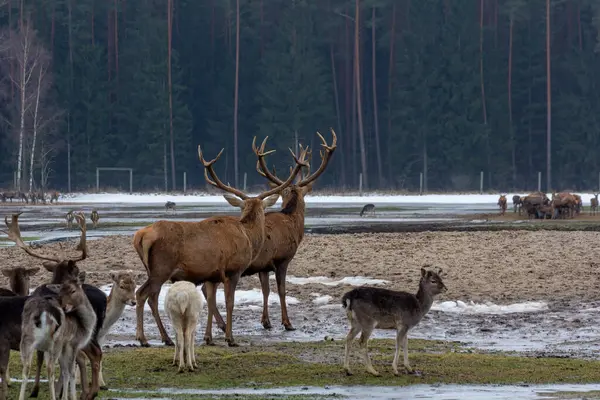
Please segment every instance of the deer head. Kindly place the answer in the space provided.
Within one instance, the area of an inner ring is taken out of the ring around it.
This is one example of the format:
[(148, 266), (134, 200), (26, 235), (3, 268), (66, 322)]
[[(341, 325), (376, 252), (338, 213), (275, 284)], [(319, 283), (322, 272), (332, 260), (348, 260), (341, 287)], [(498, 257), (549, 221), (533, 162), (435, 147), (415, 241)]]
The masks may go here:
[[(305, 178), (302, 177), (302, 172), (300, 172), (298, 181), (292, 184), (282, 191), (283, 207), (285, 208), (288, 202), (294, 194), (298, 195), (302, 198), (312, 190), (312, 186), (314, 182), (325, 170), (337, 146), (337, 137), (334, 130), (331, 127), (332, 139), (332, 144), (329, 146), (323, 136), (318, 131), (317, 134), (321, 140), (323, 149), (320, 153), (321, 159), (321, 164), (316, 171)], [(282, 180), (276, 176), (275, 170), (269, 171), (263, 156), (264, 150), (264, 143), (258, 149), (253, 140), (253, 150), (258, 158), (256, 169), (261, 175), (269, 180), (269, 186), (274, 187), (281, 185)], [(312, 152), (308, 150), (308, 147), (304, 148), (300, 145), (301, 156), (310, 157)], [(310, 165), (306, 168), (310, 171)]]
[[(227, 202), (234, 207), (239, 207), (242, 211), (240, 219), (243, 222), (251, 219), (259, 212), (263, 213), (265, 208), (274, 205), (279, 197), (279, 193), (291, 184), (303, 167), (308, 167), (308, 163), (304, 160), (305, 154), (303, 153), (298, 157), (289, 149), (296, 162), (295, 168), (291, 171), (290, 175), (286, 181), (280, 181), (278, 185), (267, 191), (261, 193), (254, 197), (249, 196), (240, 190), (224, 184), (218, 177), (214, 170), (213, 165), (220, 157), (224, 150), (223, 148), (216, 157), (210, 161), (206, 161), (203, 157), (202, 151), (200, 146), (198, 146), (198, 152), (200, 160), (205, 168), (205, 178), (208, 183), (229, 193), (223, 196)], [(262, 143), (260, 157), (264, 157), (272, 153), (276, 150), (265, 152), (264, 148), (266, 144), (267, 136)]]

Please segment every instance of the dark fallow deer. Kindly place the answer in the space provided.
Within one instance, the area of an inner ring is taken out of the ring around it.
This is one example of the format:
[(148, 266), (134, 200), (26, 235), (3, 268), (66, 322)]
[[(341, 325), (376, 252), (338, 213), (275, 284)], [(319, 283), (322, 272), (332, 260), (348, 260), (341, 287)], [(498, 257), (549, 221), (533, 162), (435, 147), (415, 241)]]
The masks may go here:
[[(332, 128), (332, 144), (328, 145), (325, 139), (318, 133), (325, 151), (321, 153), (321, 165), (314, 173), (285, 188), (281, 193), (283, 208), (279, 211), (265, 213), (265, 242), (259, 254), (252, 262), (249, 268), (244, 271), (242, 276), (259, 274), (263, 296), (263, 310), (261, 321), (264, 328), (269, 330), (272, 326), (269, 317), (268, 309), (269, 285), (269, 273), (274, 271), (281, 305), (282, 323), (286, 330), (294, 330), (287, 313), (285, 284), (288, 265), (295, 255), (304, 235), (304, 227), (305, 207), (304, 196), (312, 190), (313, 183), (325, 170), (337, 146), (337, 137)], [(264, 143), (259, 150), (253, 143), (253, 149), (258, 158), (257, 171), (269, 180), (269, 184), (273, 187), (283, 184), (282, 180), (269, 171), (263, 156), (264, 152)], [(224, 331), (226, 326), (216, 306), (213, 311), (217, 325)], [(203, 285), (202, 290), (206, 297), (206, 289)], [(308, 154), (308, 149), (303, 149), (304, 155)]]
[[(219, 159), (223, 150), (211, 161), (205, 161), (199, 145), (198, 150), (200, 160), (205, 168), (205, 178), (208, 183), (229, 193), (223, 197), (232, 205), (243, 209), (241, 217), (227, 216), (215, 216), (199, 222), (158, 221), (136, 232), (133, 239), (133, 245), (147, 271), (148, 278), (136, 293), (137, 307), (136, 311), (137, 317), (136, 339), (144, 346), (149, 346), (143, 330), (143, 318), (144, 304), (148, 301), (162, 339), (166, 345), (173, 345), (160, 318), (158, 307), (158, 298), (162, 285), (174, 275), (180, 280), (186, 280), (198, 284), (204, 282), (207, 290), (208, 316), (204, 339), (208, 345), (212, 343), (212, 310), (216, 309), (216, 291), (218, 283), (224, 282), (227, 314), (226, 339), (229, 346), (235, 346), (232, 331), (232, 318), (235, 290), (240, 277), (256, 257), (265, 242), (265, 208), (275, 204), (281, 191), (290, 185), (302, 168), (309, 166), (301, 153), (299, 158), (292, 153), (297, 164), (286, 181), (276, 187), (252, 197), (237, 189), (224, 184), (218, 177), (212, 166)], [(273, 151), (260, 154), (265, 156)]]
[(599, 201), (598, 198), (599, 194), (598, 193), (594, 193), (594, 197), (590, 199), (590, 215), (596, 215), (598, 209), (598, 205)]
[(2, 269), (2, 274), (8, 278), (10, 289), (0, 288), (0, 296), (25, 296), (29, 295), (30, 287), (30, 278), (36, 274), (41, 269), (38, 267), (25, 268), (21, 267), (15, 267), (13, 268), (6, 268)]
[(98, 211), (95, 209), (93, 209), (90, 216), (92, 223), (94, 228), (97, 228), (97, 225), (100, 217)]

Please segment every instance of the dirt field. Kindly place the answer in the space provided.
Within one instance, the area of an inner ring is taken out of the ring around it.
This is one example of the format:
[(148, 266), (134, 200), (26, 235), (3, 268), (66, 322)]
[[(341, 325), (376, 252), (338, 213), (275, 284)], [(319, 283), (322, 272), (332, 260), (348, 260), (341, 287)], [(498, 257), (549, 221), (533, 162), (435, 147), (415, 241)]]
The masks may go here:
[[(307, 235), (289, 269), (289, 275), (303, 277), (324, 275), (333, 279), (360, 275), (389, 280), (389, 288), (415, 291), (419, 276), (419, 267), (425, 263), (443, 267), (447, 274), (445, 281), (449, 291), (439, 299), (507, 302), (533, 300), (596, 300), (600, 295), (597, 290), (600, 283), (600, 268), (590, 267), (591, 263), (600, 262), (600, 233), (593, 232), (523, 231), (501, 231), (497, 232), (432, 232), (389, 234)], [(90, 252), (89, 258), (78, 265), (87, 272), (87, 282), (95, 284), (105, 284), (110, 282), (108, 271), (125, 268), (138, 271), (138, 285), (144, 281), (146, 274), (131, 244), (131, 236), (113, 236), (87, 242)], [(310, 298), (310, 293), (318, 292), (339, 298), (350, 286), (327, 286), (320, 284), (295, 285), (287, 284), (288, 294), (302, 298)], [(41, 264), (18, 248), (0, 248), (4, 266), (33, 266)], [(260, 287), (256, 276), (242, 279), (240, 288)], [(33, 281), (34, 285), (45, 282), (50, 275), (45, 271), (37, 274)], [(58, 244), (49, 244), (36, 251), (61, 252)], [(64, 244), (64, 249), (72, 249), (76, 245), (74, 241)], [(5, 286), (9, 283), (3, 276), (1, 285)]]

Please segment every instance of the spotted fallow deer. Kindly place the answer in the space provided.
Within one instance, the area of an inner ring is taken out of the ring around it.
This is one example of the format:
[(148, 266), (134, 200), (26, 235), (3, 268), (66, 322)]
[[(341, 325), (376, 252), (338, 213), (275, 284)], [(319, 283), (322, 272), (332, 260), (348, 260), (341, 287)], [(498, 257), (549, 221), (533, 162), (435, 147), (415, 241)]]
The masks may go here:
[[(314, 173), (290, 185), (281, 192), (282, 200), (282, 209), (278, 211), (265, 213), (265, 242), (257, 258), (255, 258), (249, 268), (244, 271), (242, 276), (259, 274), (263, 296), (263, 310), (261, 322), (265, 329), (271, 328), (268, 310), (269, 284), (269, 273), (274, 271), (281, 305), (282, 323), (286, 330), (294, 330), (287, 313), (285, 283), (288, 265), (295, 255), (304, 235), (304, 227), (305, 207), (304, 196), (312, 190), (312, 184), (325, 170), (337, 146), (337, 137), (332, 128), (332, 144), (328, 145), (324, 137), (317, 133), (322, 142), (324, 150), (321, 154), (321, 165)], [(253, 150), (258, 157), (257, 170), (262, 176), (269, 180), (269, 184), (273, 187), (280, 185), (284, 182), (269, 170), (261, 154), (265, 152), (263, 146), (258, 150), (253, 143)], [(217, 325), (224, 331), (226, 326), (216, 306), (213, 311)], [(206, 289), (204, 285), (202, 290), (206, 297)], [(308, 150), (304, 149), (305, 154), (308, 154)]]
[[(144, 346), (149, 346), (143, 330), (143, 316), (144, 304), (148, 301), (164, 344), (173, 345), (160, 318), (158, 307), (158, 298), (162, 285), (175, 274), (181, 279), (198, 284), (204, 282), (207, 289), (208, 319), (204, 338), (207, 344), (212, 344), (212, 312), (216, 307), (216, 289), (218, 283), (224, 282), (227, 314), (226, 341), (231, 346), (236, 346), (232, 333), (232, 317), (235, 289), (242, 274), (250, 265), (262, 247), (265, 239), (265, 208), (273, 205), (277, 200), (280, 192), (291, 184), (302, 167), (309, 167), (302, 152), (298, 158), (292, 151), (296, 165), (287, 180), (276, 187), (252, 197), (221, 182), (213, 168), (213, 164), (218, 160), (224, 149), (211, 161), (204, 161), (200, 145), (198, 149), (199, 157), (205, 168), (205, 178), (208, 183), (230, 193), (223, 196), (231, 205), (242, 208), (241, 217), (227, 216), (215, 216), (198, 222), (159, 221), (136, 232), (133, 239), (133, 244), (147, 271), (148, 279), (141, 285), (136, 294), (137, 305), (136, 312), (137, 319), (136, 338)], [(261, 157), (265, 156), (271, 152), (261, 153)], [(267, 139), (264, 139), (262, 149)]]

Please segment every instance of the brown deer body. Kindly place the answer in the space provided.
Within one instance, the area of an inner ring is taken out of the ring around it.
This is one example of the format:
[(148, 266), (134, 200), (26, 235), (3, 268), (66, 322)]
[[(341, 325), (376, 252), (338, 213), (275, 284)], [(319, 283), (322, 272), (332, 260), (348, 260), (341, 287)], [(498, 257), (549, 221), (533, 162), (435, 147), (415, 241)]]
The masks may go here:
[(594, 193), (594, 197), (590, 199), (590, 215), (596, 215), (598, 207), (598, 202), (599, 204), (598, 198), (599, 194), (598, 193)]
[(93, 211), (92, 209), (91, 215), (90, 217), (93, 224), (93, 227), (96, 228), (100, 217), (99, 216), (98, 212), (95, 208)]
[[(280, 299), (282, 323), (286, 330), (294, 330), (287, 313), (285, 281), (289, 264), (294, 257), (304, 236), (305, 203), (304, 196), (312, 190), (312, 184), (324, 171), (336, 148), (337, 140), (336, 133), (332, 130), (333, 139), (330, 147), (325, 140), (319, 133), (325, 152), (322, 156), (321, 167), (311, 175), (291, 185), (282, 191), (282, 209), (277, 212), (268, 212), (265, 216), (265, 229), (266, 237), (261, 251), (241, 276), (247, 276), (259, 273), (263, 298), (263, 310), (261, 321), (264, 328), (269, 330), (272, 326), (269, 318), (268, 307), (268, 298), (270, 293), (269, 280), (269, 272), (275, 272), (278, 294)], [(270, 181), (271, 186), (280, 185), (283, 181), (268, 170), (263, 158), (259, 156), (259, 161), (257, 167), (258, 172)], [(226, 326), (216, 306), (213, 311), (217, 324), (224, 331)], [(254, 153), (258, 155), (265, 149), (253, 147)], [(202, 290), (206, 296), (206, 289), (203, 285)]]
[(500, 207), (500, 214), (503, 215), (505, 214), (507, 207), (507, 202), (506, 195), (504, 195), (502, 194), (499, 198), (497, 205)]
[(65, 217), (67, 224), (67, 229), (71, 229), (72, 228), (72, 224), (74, 217), (74, 212), (73, 210), (69, 210), (65, 216)]
[(240, 191), (222, 183), (214, 171), (212, 166), (222, 153), (211, 161), (205, 162), (199, 146), (199, 157), (205, 168), (205, 177), (207, 182), (237, 196), (225, 195), (226, 200), (232, 205), (243, 209), (241, 217), (225, 216), (215, 216), (199, 222), (187, 222), (159, 221), (136, 232), (133, 241), (133, 245), (141, 259), (148, 273), (148, 280), (137, 290), (137, 319), (136, 338), (144, 346), (149, 346), (143, 330), (143, 313), (144, 305), (147, 299), (163, 341), (169, 345), (173, 345), (161, 321), (158, 308), (158, 296), (163, 283), (175, 275), (181, 280), (186, 280), (198, 284), (204, 281), (207, 288), (208, 318), (204, 339), (208, 344), (212, 343), (212, 312), (216, 307), (216, 289), (218, 283), (224, 282), (227, 314), (226, 340), (230, 346), (234, 346), (231, 324), (235, 289), (241, 275), (256, 256), (262, 247), (265, 239), (265, 218), (264, 209), (274, 204), (278, 199), (280, 191), (290, 185), (302, 167), (307, 165), (301, 153), (300, 159), (295, 157), (297, 164), (288, 179), (279, 186), (254, 197), (250, 197)]

